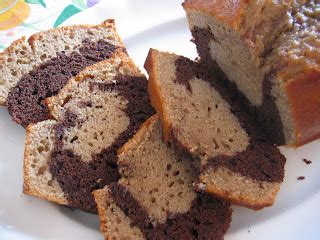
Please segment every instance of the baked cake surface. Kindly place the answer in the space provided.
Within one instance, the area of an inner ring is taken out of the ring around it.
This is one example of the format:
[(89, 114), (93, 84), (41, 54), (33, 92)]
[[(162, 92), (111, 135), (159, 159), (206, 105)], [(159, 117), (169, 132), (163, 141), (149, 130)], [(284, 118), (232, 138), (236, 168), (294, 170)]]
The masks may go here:
[(70, 78), (75, 76), (86, 67), (109, 58), (117, 48), (124, 48), (123, 44), (115, 29), (114, 20), (107, 20), (101, 24), (93, 26), (91, 25), (77, 25), (59, 28), (38, 33), (33, 35), (28, 40), (24, 37), (11, 44), (0, 56), (0, 104), (7, 105), (9, 112), (12, 116), (14, 121), (26, 127), (31, 123), (35, 123), (49, 118), (49, 112), (47, 107), (44, 102), (45, 98), (55, 95), (67, 83)]
[(225, 79), (235, 91), (241, 91), (249, 103), (244, 101), (251, 111), (266, 128), (270, 129), (269, 134), (273, 142), (281, 145), (283, 144), (297, 146), (310, 142), (320, 136), (320, 113), (319, 109), (320, 73), (320, 2), (316, 0), (258, 1), (248, 1), (242, 0), (234, 2), (221, 0), (213, 1), (184, 0), (183, 6), (186, 11), (191, 31), (201, 59), (216, 70), (222, 70), (227, 77)]
[(133, 136), (143, 122), (154, 113), (149, 101), (147, 90), (147, 81), (127, 55), (122, 49), (118, 49), (106, 60), (89, 67), (82, 71), (62, 88), (57, 95), (46, 100), (47, 105), (54, 120), (47, 120), (31, 125), (27, 129), (24, 164), (24, 193), (46, 199), (57, 203), (79, 208), (86, 211), (95, 212), (96, 206), (91, 192), (119, 179), (117, 164), (117, 150)]
[(173, 149), (161, 140), (161, 124), (156, 114), (146, 121), (134, 137), (119, 150), (119, 169), (121, 173), (121, 178), (118, 183), (113, 183), (103, 189), (93, 192), (97, 203), (101, 224), (101, 229), (106, 239), (222, 239), (229, 226), (231, 219), (231, 210), (229, 204), (205, 194), (195, 193), (193, 186), (193, 179), (195, 175), (194, 162), (189, 159), (178, 156)]
[(223, 83), (215, 73), (200, 63), (193, 62), (187, 58), (151, 49), (145, 65), (149, 75), (149, 94), (153, 105), (159, 113), (163, 128), (164, 138), (175, 146), (181, 155), (191, 156), (196, 160), (200, 160), (198, 189), (208, 192), (237, 204), (251, 208), (256, 209), (272, 205), (284, 176), (284, 169), (285, 159), (276, 146), (268, 143), (264, 134), (242, 110), (242, 107), (237, 95), (230, 95)]

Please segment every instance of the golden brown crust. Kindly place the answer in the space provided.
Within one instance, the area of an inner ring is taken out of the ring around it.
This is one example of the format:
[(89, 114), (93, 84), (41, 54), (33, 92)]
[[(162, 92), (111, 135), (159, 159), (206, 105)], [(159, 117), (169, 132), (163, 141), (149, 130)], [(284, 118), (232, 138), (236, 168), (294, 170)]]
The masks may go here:
[(235, 205), (241, 206), (255, 210), (259, 210), (263, 208), (268, 207), (273, 205), (280, 188), (281, 184), (277, 182), (261, 181), (255, 180), (242, 175), (236, 172), (231, 171), (223, 167), (220, 167), (216, 169), (212, 169), (207, 172), (202, 173), (199, 177), (200, 182), (197, 186), (198, 190), (207, 192), (221, 199), (223, 199)]
[(312, 141), (320, 137), (320, 69), (312, 69), (302, 75), (302, 76), (293, 80), (286, 81), (284, 90), (288, 97), (292, 112), (295, 129), (296, 140), (293, 146), (300, 146)]
[(237, 30), (243, 21), (243, 19), (246, 8), (250, 1), (248, 0), (213, 0), (209, 1), (205, 0), (185, 0), (183, 4), (182, 4), (184, 8), (187, 12), (189, 10), (200, 11), (205, 14), (210, 16), (214, 16), (217, 20), (223, 22), (233, 29)]
[(173, 139), (171, 135), (172, 131), (172, 127), (166, 112), (165, 113), (164, 106), (164, 101), (161, 96), (160, 91), (160, 84), (157, 80), (156, 74), (157, 70), (157, 67), (155, 63), (155, 58), (154, 54), (156, 54), (158, 50), (150, 49), (148, 55), (148, 56), (145, 62), (144, 67), (147, 71), (149, 75), (148, 86), (149, 95), (151, 102), (152, 105), (156, 110), (159, 115), (160, 120), (162, 124), (163, 137), (165, 141), (169, 141)]
[[(18, 39), (11, 43), (11, 45), (6, 48), (1, 54), (0, 52), (0, 65), (3, 65), (4, 63), (4, 56), (8, 54), (11, 54), (14, 50), (16, 46), (21, 44), (22, 43), (26, 41), (26, 38), (27, 37), (23, 36), (19, 39)], [(6, 106), (6, 102), (0, 100), (0, 106)]]
[(106, 207), (107, 209), (105, 202), (105, 191), (104, 189), (100, 189), (93, 192), (94, 198), (96, 202), (100, 221), (100, 231), (104, 234), (104, 238), (107, 240), (110, 238), (106, 235), (107, 230), (106, 229), (107, 223), (107, 219), (105, 218), (106, 214)]
[(2, 55), (1, 57), (7, 54), (10, 54), (14, 52), (16, 46), (20, 45), (21, 44), (24, 42), (26, 42), (26, 38), (27, 37), (23, 36), (21, 38), (16, 40), (9, 45), (2, 53), (1, 55)]
[(245, 197), (241, 197), (235, 198), (234, 196), (230, 197), (228, 197), (228, 193), (226, 192), (220, 191), (216, 189), (209, 186), (206, 188), (206, 192), (210, 193), (216, 197), (229, 202), (234, 205), (245, 207), (257, 211), (263, 209), (263, 208), (272, 206), (274, 203), (274, 199), (276, 198), (276, 194), (277, 190), (270, 198), (269, 201), (259, 202), (259, 203), (252, 201), (252, 199)]
[(76, 31), (77, 29), (88, 28), (88, 29), (92, 28), (107, 27), (111, 27), (114, 31), (114, 33), (119, 42), (121, 42), (124, 47), (124, 45), (122, 42), (120, 37), (116, 31), (114, 19), (108, 19), (97, 25), (82, 24), (78, 25), (65, 26), (54, 29), (51, 29), (37, 33), (34, 34), (30, 36), (27, 41), (26, 36), (23, 36), (19, 39), (13, 42), (3, 51), (2, 55), (4, 55), (12, 53), (15, 49), (15, 47), (26, 41), (31, 45), (32, 48), (34, 41), (46, 35), (46, 34), (50, 34), (55, 33), (61, 31), (73, 30)]
[[(29, 182), (29, 175), (26, 167), (27, 163), (26, 161), (29, 154), (29, 152), (27, 148), (24, 149), (24, 154), (23, 171), (23, 179), (24, 177), (23, 186), (23, 193), (30, 195), (32, 195), (31, 192)], [(31, 133), (31, 125), (29, 125), (26, 129), (26, 133), (25, 146), (31, 143), (30, 135)]]
[(124, 44), (122, 42), (120, 37), (116, 31), (115, 23), (114, 19), (108, 19), (97, 25), (83, 24), (67, 26), (64, 26), (53, 29), (51, 29), (31, 35), (27, 41), (28, 41), (33, 50), (34, 41), (38, 40), (38, 39), (43, 37), (47, 34), (51, 34), (62, 31), (66, 31), (70, 30), (77, 31), (78, 29), (82, 29), (86, 28), (88, 29), (104, 27), (109, 27), (113, 30), (117, 40), (120, 42), (123, 47), (124, 47)]
[(108, 215), (107, 209), (111, 207), (107, 205), (109, 204), (107, 202), (109, 195), (108, 188), (107, 186), (102, 189), (96, 190), (93, 193), (93, 194), (97, 207), (100, 225), (100, 232), (104, 235), (104, 239), (107, 240), (120, 239), (113, 236), (110, 233), (110, 229), (108, 229), (108, 221), (107, 217), (111, 217)]
[(139, 142), (140, 142), (140, 139), (144, 138), (145, 133), (147, 132), (150, 125), (154, 123), (158, 119), (158, 115), (156, 114), (146, 120), (141, 126), (134, 136), (134, 140), (133, 138), (128, 141), (119, 149), (118, 150), (118, 155), (119, 155), (130, 150), (135, 144), (134, 141)]

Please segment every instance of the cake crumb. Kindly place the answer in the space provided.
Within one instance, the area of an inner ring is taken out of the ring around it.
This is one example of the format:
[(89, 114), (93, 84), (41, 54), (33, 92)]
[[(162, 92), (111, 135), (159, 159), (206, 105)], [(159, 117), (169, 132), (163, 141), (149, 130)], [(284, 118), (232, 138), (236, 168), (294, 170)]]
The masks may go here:
[(307, 159), (303, 159), (303, 163), (304, 162), (308, 165), (312, 163), (312, 161)]
[(299, 180), (304, 180), (306, 178), (304, 176), (300, 176), (296, 179)]
[(197, 190), (200, 191), (205, 191), (206, 189), (206, 185), (204, 183), (201, 183), (197, 184)]

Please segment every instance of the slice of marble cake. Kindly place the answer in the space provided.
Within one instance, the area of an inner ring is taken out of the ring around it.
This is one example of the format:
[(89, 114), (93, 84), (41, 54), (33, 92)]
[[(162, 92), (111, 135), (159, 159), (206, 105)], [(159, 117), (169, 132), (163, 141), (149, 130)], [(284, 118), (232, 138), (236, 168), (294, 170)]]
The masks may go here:
[(207, 192), (236, 204), (255, 209), (259, 209), (273, 204), (281, 183), (284, 177), (284, 171), (285, 159), (276, 146), (267, 142), (264, 133), (243, 110), (237, 95), (230, 94), (213, 70), (206, 66), (177, 55), (151, 49), (145, 64), (149, 77), (149, 94), (153, 105), (159, 114), (162, 123), (164, 139), (172, 143), (181, 154), (193, 157), (195, 161), (200, 161), (198, 189)]

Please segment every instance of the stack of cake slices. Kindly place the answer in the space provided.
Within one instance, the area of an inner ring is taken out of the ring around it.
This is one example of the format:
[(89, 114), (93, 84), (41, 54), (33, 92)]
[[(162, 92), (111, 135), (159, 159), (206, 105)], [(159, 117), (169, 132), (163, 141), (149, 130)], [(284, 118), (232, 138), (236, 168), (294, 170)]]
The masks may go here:
[(28, 39), (23, 38), (15, 42), (1, 54), (0, 93), (1, 104), (6, 104), (13, 120), (25, 127), (27, 132), (26, 136), (24, 160), (24, 193), (46, 199), (53, 202), (90, 212), (97, 212), (96, 206), (92, 192), (118, 180), (120, 176), (117, 167), (117, 150), (133, 136), (143, 122), (155, 112), (149, 101), (147, 89), (147, 80), (129, 57), (122, 42), (115, 29), (114, 20), (108, 20), (96, 26), (83, 25), (64, 27), (35, 34)]
[(13, 120), (26, 128), (26, 135), (24, 161), (24, 193), (62, 205), (93, 213), (99, 212), (101, 220), (101, 227), (107, 239), (124, 237), (141, 239), (170, 238), (188, 239), (192, 238), (213, 239), (222, 239), (230, 224), (232, 211), (229, 202), (204, 192), (197, 192), (194, 185), (198, 178), (198, 163), (189, 157), (181, 156), (161, 138), (161, 124), (149, 99), (147, 80), (129, 57), (115, 29), (113, 21), (109, 20), (97, 26), (72, 26), (51, 30), (34, 35), (27, 40), (23, 38), (12, 44), (3, 54), (1, 95), (2, 103), (7, 105)]
[[(192, 33), (201, 59), (196, 62), (178, 55), (151, 49), (145, 63), (145, 68), (149, 75), (149, 82), (129, 57), (123, 44), (115, 29), (113, 19), (96, 26), (82, 25), (59, 28), (39, 33), (16, 41), (0, 55), (0, 104), (6, 105), (14, 121), (26, 128), (24, 163), (24, 193), (59, 204), (99, 214), (102, 231), (106, 239), (222, 239), (231, 222), (231, 203), (256, 210), (273, 205), (284, 176), (285, 159), (275, 144), (301, 145), (319, 136), (318, 125), (320, 117), (316, 111), (315, 94), (319, 92), (319, 53), (313, 52), (319, 49), (319, 16), (313, 12), (320, 4), (311, 0), (304, 3), (289, 0), (282, 3), (251, 1), (239, 1), (231, 5), (223, 1), (200, 1), (186, 0), (183, 5), (186, 10)], [(301, 99), (311, 103), (306, 108), (308, 118), (302, 114)], [(300, 47), (294, 51), (288, 51), (296, 42), (301, 42)]]

